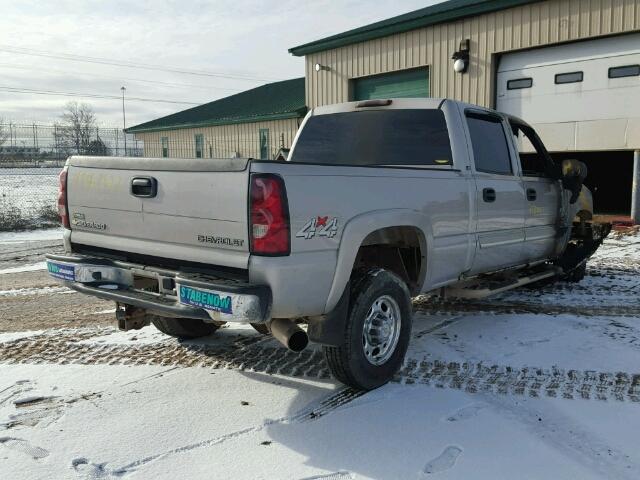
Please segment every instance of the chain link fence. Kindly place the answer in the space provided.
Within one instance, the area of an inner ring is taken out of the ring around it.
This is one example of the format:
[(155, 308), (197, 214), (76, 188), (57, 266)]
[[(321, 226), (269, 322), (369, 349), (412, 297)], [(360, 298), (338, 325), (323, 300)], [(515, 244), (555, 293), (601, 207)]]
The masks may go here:
[(281, 161), (286, 160), (289, 152), (289, 138), (283, 133), (274, 133), (272, 138), (263, 130), (242, 134), (228, 134), (217, 136), (205, 134), (188, 135), (179, 132), (162, 133), (137, 137), (131, 134), (124, 135), (120, 128), (95, 127), (78, 130), (58, 125), (0, 123), (0, 231), (45, 227), (58, 225), (56, 202), (58, 187), (58, 176), (67, 158), (72, 155), (185, 158), (215, 159), (241, 157)]
[(0, 231), (56, 226), (59, 224), (56, 208), (56, 200), (58, 188), (58, 176), (67, 158), (72, 155), (119, 156), (142, 156), (144, 151), (143, 142), (132, 135), (125, 135), (120, 128), (100, 127), (93, 127), (75, 131), (67, 127), (55, 125), (2, 123), (0, 127)]

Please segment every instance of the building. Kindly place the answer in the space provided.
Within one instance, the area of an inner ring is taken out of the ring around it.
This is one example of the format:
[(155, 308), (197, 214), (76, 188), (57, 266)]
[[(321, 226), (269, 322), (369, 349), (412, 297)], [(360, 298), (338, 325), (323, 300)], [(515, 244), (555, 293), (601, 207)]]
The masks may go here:
[[(632, 201), (632, 176), (640, 189), (640, 173), (637, 165), (640, 160), (640, 0), (452, 0), (292, 48), (290, 54), (304, 56), (306, 104), (309, 108), (338, 102), (374, 98), (430, 96), (451, 98), (498, 109), (521, 117), (536, 127), (548, 148), (557, 159), (576, 158), (586, 162), (591, 172), (586, 182), (594, 192), (596, 207), (600, 212), (629, 214)], [(636, 168), (634, 172), (634, 149), (636, 153)]]
[(125, 132), (135, 134), (136, 138), (144, 142), (144, 156), (155, 157), (214, 158), (247, 157), (263, 159), (274, 159), (280, 150), (290, 146), (300, 123), (306, 112), (304, 93), (304, 78), (297, 78), (268, 84), (199, 106), (128, 128)]

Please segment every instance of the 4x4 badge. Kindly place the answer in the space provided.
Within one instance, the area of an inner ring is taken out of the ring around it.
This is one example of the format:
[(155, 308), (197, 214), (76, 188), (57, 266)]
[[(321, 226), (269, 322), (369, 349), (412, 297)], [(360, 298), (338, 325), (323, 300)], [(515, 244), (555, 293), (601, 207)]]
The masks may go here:
[(296, 234), (297, 239), (298, 238), (310, 239), (316, 236), (332, 238), (337, 234), (338, 228), (338, 221), (337, 217), (321, 216), (317, 216), (308, 221)]

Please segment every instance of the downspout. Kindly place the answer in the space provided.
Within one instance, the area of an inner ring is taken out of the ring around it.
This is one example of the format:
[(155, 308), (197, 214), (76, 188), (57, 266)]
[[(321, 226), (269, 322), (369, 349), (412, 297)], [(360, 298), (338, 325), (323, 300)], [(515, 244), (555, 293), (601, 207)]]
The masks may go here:
[(636, 224), (640, 224), (640, 150), (635, 150), (634, 153), (632, 187), (631, 216), (632, 221)]

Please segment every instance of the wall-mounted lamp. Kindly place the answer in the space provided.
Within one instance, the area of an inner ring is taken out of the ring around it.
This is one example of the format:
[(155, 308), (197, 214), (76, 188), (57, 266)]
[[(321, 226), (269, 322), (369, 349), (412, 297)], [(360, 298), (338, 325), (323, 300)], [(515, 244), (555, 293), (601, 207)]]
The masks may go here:
[(454, 53), (451, 58), (454, 60), (453, 66), (455, 73), (464, 73), (468, 70), (469, 63), (470, 39), (466, 39), (461, 41), (459, 46), (459, 50)]
[(330, 71), (330, 67), (329, 66), (321, 65), (320, 63), (316, 63), (315, 66), (315, 70), (316, 72), (325, 71)]

